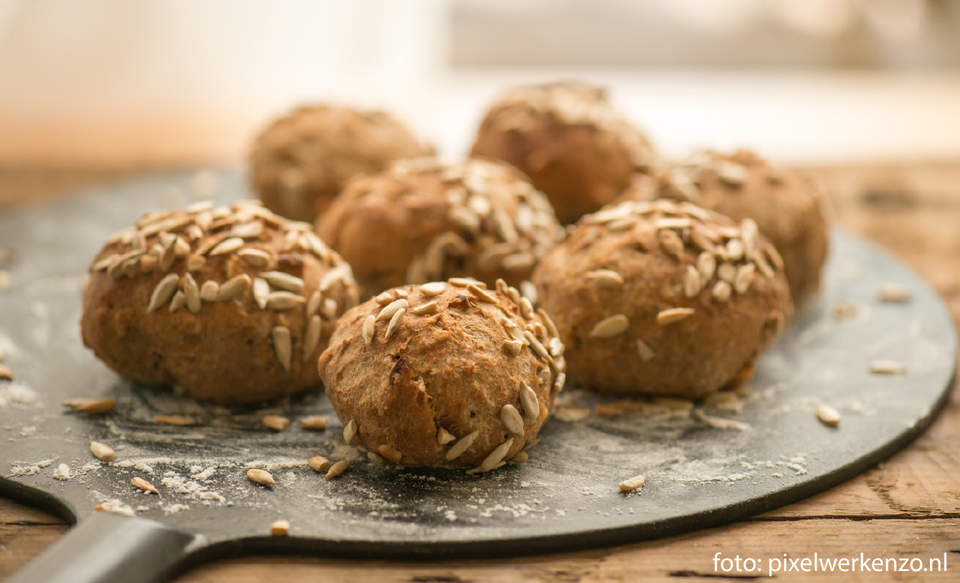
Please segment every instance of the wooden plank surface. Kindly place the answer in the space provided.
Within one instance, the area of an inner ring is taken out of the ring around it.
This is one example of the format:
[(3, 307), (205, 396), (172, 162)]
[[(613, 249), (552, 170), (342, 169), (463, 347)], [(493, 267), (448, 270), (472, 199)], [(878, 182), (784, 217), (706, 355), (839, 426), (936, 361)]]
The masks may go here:
[[(349, 581), (364, 580), (442, 582), (488, 581), (705, 580), (719, 576), (766, 577), (766, 572), (721, 573), (714, 570), (713, 555), (720, 551), (723, 557), (782, 558), (782, 554), (834, 558), (859, 555), (926, 559), (946, 555), (948, 572), (833, 574), (836, 579), (866, 581), (889, 577), (893, 580), (956, 580), (960, 573), (960, 396), (955, 388), (951, 401), (934, 426), (909, 447), (881, 465), (820, 495), (731, 525), (666, 539), (613, 548), (518, 559), (419, 563), (356, 561), (282, 557), (256, 557), (212, 563), (183, 574), (178, 581), (196, 583), (242, 583), (266, 580), (276, 583), (310, 580)], [(884, 245), (928, 279), (948, 303), (955, 322), (960, 320), (960, 161), (810, 169), (831, 193), (837, 222)], [(51, 515), (0, 498), (0, 577), (5, 576), (43, 550), (66, 530), (66, 525)], [(130, 174), (132, 169), (43, 171), (0, 169), (0, 208), (28, 204), (62, 194), (69, 188)], [(826, 575), (795, 572), (775, 574), (778, 580), (815, 580)]]

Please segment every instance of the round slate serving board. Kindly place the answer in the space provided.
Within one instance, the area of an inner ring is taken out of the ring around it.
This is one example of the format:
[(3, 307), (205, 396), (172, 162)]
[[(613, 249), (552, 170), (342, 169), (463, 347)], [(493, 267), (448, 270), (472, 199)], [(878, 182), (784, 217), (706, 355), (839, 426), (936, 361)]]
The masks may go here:
[[(637, 400), (621, 415), (598, 415), (595, 408), (611, 402), (570, 386), (562, 394), (563, 410), (546, 425), (528, 463), (478, 476), (456, 471), (403, 468), (368, 460), (363, 451), (341, 443), (341, 426), (319, 389), (296, 398), (245, 409), (203, 405), (162, 390), (137, 387), (118, 378), (83, 347), (77, 331), (85, 269), (104, 239), (146, 211), (188, 204), (199, 188), (223, 202), (245, 195), (239, 172), (210, 174), (172, 173), (95, 189), (60, 203), (0, 216), (0, 246), (18, 250), (10, 288), (0, 293), (0, 345), (17, 380), (0, 384), (0, 492), (43, 504), (81, 521), (103, 502), (205, 537), (192, 548), (206, 556), (269, 549), (372, 557), (467, 556), (527, 553), (619, 543), (732, 521), (807, 496), (857, 474), (909, 442), (930, 423), (945, 399), (955, 367), (956, 339), (949, 315), (938, 297), (923, 281), (880, 249), (840, 230), (835, 232), (823, 293), (801, 311), (783, 338), (759, 361), (754, 378), (737, 394), (699, 404)], [(61, 400), (91, 396), (114, 396), (119, 406), (110, 416), (92, 417), (63, 412)], [(314, 454), (353, 462), (348, 472), (330, 482), (305, 465)], [(911, 302), (880, 303), (876, 292), (888, 281), (910, 289)], [(870, 361), (889, 358), (906, 364), (906, 374), (878, 375), (868, 372)], [(289, 416), (295, 423), (279, 434), (260, 427), (259, 417), (267, 412)], [(150, 421), (158, 413), (193, 416), (201, 422), (196, 427), (169, 427)], [(100, 463), (88, 452), (91, 439), (109, 443), (118, 453), (113, 464)], [(279, 483), (269, 490), (244, 478), (250, 466), (271, 470)], [(822, 401), (844, 416), (836, 429), (820, 424), (813, 410)], [(303, 431), (295, 419), (310, 414), (330, 417), (326, 432)], [(620, 481), (640, 473), (648, 478), (641, 492), (625, 495), (617, 489)], [(282, 517), (293, 523), (290, 537), (267, 537), (270, 523)], [(140, 493), (129, 485), (132, 476), (141, 476), (160, 488), (160, 496)], [(852, 317), (837, 318), (833, 308), (842, 300), (855, 307)], [(565, 422), (587, 409), (590, 417)]]

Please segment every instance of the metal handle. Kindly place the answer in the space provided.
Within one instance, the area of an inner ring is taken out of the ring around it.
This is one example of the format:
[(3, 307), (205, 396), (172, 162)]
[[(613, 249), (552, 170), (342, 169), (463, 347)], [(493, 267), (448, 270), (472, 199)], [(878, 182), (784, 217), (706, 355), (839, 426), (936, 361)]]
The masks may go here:
[(169, 573), (172, 567), (187, 554), (187, 548), (196, 541), (197, 537), (155, 521), (101, 512), (95, 514), (70, 530), (63, 538), (8, 579), (7, 583), (150, 583), (163, 580)]

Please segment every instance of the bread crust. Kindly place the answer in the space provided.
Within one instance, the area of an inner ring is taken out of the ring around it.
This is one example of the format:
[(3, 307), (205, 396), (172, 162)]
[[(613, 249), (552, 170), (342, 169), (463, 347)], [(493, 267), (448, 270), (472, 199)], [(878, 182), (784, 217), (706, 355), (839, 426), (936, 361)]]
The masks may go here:
[(567, 350), (568, 373), (572, 382), (603, 392), (625, 394), (645, 393), (699, 398), (721, 388), (772, 343), (792, 313), (790, 295), (776, 251), (758, 232), (750, 219), (739, 225), (720, 215), (686, 203), (658, 200), (620, 203), (584, 217), (563, 242), (544, 258), (533, 275), (543, 308), (552, 315)]
[(350, 178), (360, 174), (381, 171), (395, 159), (432, 155), (433, 147), (420, 141), (410, 130), (390, 114), (382, 111), (367, 111), (330, 104), (317, 104), (297, 107), (267, 125), (255, 138), (249, 156), (250, 178), (253, 188), (265, 205), (279, 214), (292, 219), (311, 222), (326, 209)]
[[(472, 279), (455, 280), (395, 288), (353, 308), (342, 317), (318, 365), (330, 401), (344, 425), (355, 424), (357, 444), (379, 454), (385, 446), (400, 453), (399, 463), (417, 466), (475, 467), (481, 471), (494, 469), (533, 443), (549, 414), (555, 395), (565, 383), (563, 348), (544, 312), (537, 313), (517, 291), (499, 280), (495, 291)], [(447, 459), (458, 441), (476, 432), (472, 442), (459, 456)], [(522, 419), (522, 428), (511, 424), (502, 418)], [(511, 440), (497, 455), (494, 450)], [(517, 414), (502, 409), (510, 405)]]
[(614, 200), (626, 189), (635, 173), (649, 173), (657, 164), (656, 156), (647, 138), (619, 114), (608, 101), (604, 89), (578, 83), (553, 83), (518, 87), (503, 94), (487, 111), (480, 125), (471, 151), (471, 155), (503, 160), (515, 166), (529, 176), (534, 185), (548, 196), (561, 223), (568, 224)]
[(358, 291), (348, 265), (313, 234), (310, 225), (283, 220), (251, 200), (228, 207), (197, 206), (193, 209), (143, 215), (137, 224), (112, 236), (94, 259), (84, 294), (81, 331), (84, 344), (120, 376), (148, 385), (172, 385), (195, 398), (222, 403), (245, 403), (280, 397), (318, 384), (315, 362), (333, 330), (336, 318), (358, 301)]

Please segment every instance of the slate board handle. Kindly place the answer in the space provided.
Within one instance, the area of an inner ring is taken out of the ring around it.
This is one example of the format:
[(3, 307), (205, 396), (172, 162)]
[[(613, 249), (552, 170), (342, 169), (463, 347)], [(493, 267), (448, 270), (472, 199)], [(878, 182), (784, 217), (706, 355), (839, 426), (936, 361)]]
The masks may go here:
[(199, 538), (155, 521), (102, 512), (97, 512), (77, 525), (45, 552), (7, 579), (7, 583), (150, 583), (164, 580), (170, 573), (175, 564), (185, 557), (188, 549)]

